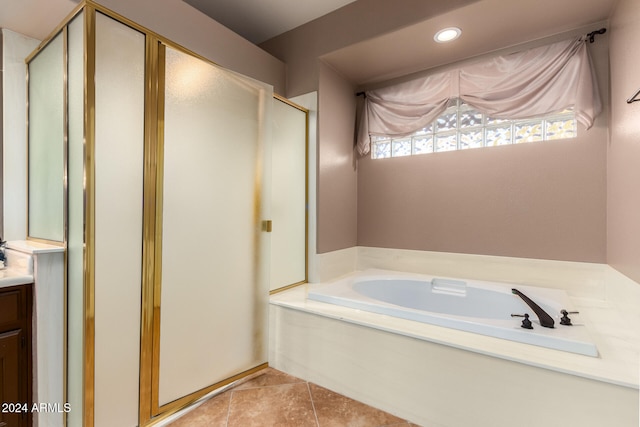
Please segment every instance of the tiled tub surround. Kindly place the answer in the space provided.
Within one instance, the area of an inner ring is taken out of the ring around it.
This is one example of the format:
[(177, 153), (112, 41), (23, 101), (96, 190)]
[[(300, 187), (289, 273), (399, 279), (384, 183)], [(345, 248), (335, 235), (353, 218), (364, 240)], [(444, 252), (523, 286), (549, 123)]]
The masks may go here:
[(354, 248), (339, 254), (333, 253), (317, 264), (328, 269), (315, 275), (327, 277), (327, 271), (346, 273), (345, 266), (354, 265), (356, 269), (379, 268), (565, 289), (584, 320), (599, 351), (597, 358), (558, 351), (390, 317), (307, 300), (309, 284), (272, 296), (270, 312), (270, 366), (313, 382), (422, 425), (451, 426), (511, 426), (515, 421), (523, 425), (638, 426), (638, 367), (640, 360), (640, 317), (640, 286), (606, 265), (368, 248)]

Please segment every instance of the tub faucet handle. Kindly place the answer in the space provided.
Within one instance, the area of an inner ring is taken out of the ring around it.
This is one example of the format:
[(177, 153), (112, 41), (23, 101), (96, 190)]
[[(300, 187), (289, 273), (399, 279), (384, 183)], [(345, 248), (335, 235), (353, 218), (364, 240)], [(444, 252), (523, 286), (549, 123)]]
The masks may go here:
[(531, 322), (529, 319), (529, 314), (526, 313), (522, 315), (518, 314), (511, 314), (511, 317), (522, 317), (524, 318), (522, 321), (521, 327), (527, 329), (533, 329), (533, 327)]
[(567, 310), (563, 309), (561, 311), (562, 317), (560, 320), (560, 324), (563, 325), (572, 326), (572, 324), (571, 320), (568, 316), (568, 314), (576, 314), (580, 313), (578, 311), (574, 311), (568, 312)]
[(554, 321), (552, 317), (537, 304), (523, 293), (516, 289), (512, 287), (512, 293), (520, 297), (534, 312), (537, 316), (542, 327), (554, 328)]

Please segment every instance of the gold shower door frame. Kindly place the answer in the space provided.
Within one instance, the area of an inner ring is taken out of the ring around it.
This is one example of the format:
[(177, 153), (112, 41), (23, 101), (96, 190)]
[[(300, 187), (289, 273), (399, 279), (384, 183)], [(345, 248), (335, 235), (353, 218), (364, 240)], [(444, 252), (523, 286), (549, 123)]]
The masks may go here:
[[(100, 13), (143, 34), (145, 38), (144, 138), (143, 225), (140, 342), (140, 366), (138, 416), (140, 426), (152, 425), (164, 419), (214, 390), (266, 367), (265, 362), (164, 405), (159, 405), (159, 374), (162, 244), (162, 210), (164, 122), (164, 70), (165, 50), (169, 47), (212, 65), (217, 65), (209, 60), (182, 47), (91, 0), (82, 0), (27, 59), (27, 63), (61, 32), (66, 34), (68, 24), (83, 11), (84, 51), (84, 115), (83, 122), (84, 144), (84, 212), (83, 287), (83, 316), (82, 417), (84, 426), (93, 427), (95, 423), (95, 296), (95, 220), (96, 214), (95, 195), (96, 89), (95, 84), (96, 62), (96, 12)], [(256, 231), (255, 243), (260, 244), (261, 182), (261, 164), (256, 164), (256, 191), (254, 195)], [(67, 172), (65, 163), (64, 219), (65, 245), (68, 232), (67, 193)], [(252, 258), (255, 264), (266, 261), (257, 255)], [(65, 122), (68, 109), (67, 100), (65, 95)], [(67, 379), (65, 374), (65, 396), (67, 393)], [(65, 123), (65, 151), (67, 127)]]
[[(145, 112), (145, 189), (143, 251), (143, 271), (141, 337), (140, 404), (140, 425), (151, 425), (164, 419), (214, 390), (267, 367), (266, 362), (222, 380), (168, 403), (161, 405), (159, 396), (160, 384), (160, 322), (161, 315), (163, 208), (165, 117), (165, 62), (167, 46), (211, 65), (210, 61), (158, 37), (147, 35), (147, 77), (146, 85), (147, 91), (145, 103), (148, 107)], [(255, 179), (257, 190), (254, 196), (254, 212), (256, 225), (260, 222), (261, 186), (260, 171), (256, 171)], [(261, 260), (257, 257), (253, 259), (255, 270)], [(255, 238), (258, 246), (259, 236)]]

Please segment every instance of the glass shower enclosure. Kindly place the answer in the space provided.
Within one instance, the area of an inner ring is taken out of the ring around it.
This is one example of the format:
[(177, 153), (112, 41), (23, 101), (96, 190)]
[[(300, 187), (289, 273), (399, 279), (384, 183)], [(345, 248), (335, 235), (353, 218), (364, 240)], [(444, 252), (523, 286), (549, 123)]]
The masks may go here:
[(29, 85), (29, 236), (33, 239), (62, 242), (67, 247), (67, 399), (72, 409), (66, 416), (68, 426), (150, 425), (225, 384), (267, 366), (269, 234), (263, 231), (263, 220), (268, 217), (267, 181), (270, 176), (269, 127), (273, 93), (272, 87), (224, 69), (92, 1), (84, 1), (27, 60)]

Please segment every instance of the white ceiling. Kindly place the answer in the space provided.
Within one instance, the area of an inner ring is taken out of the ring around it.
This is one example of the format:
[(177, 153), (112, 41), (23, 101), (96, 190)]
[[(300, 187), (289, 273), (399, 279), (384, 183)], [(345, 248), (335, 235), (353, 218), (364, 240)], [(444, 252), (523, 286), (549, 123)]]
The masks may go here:
[(184, 0), (184, 1), (255, 44), (258, 44), (351, 3), (356, 0), (205, 0)]

